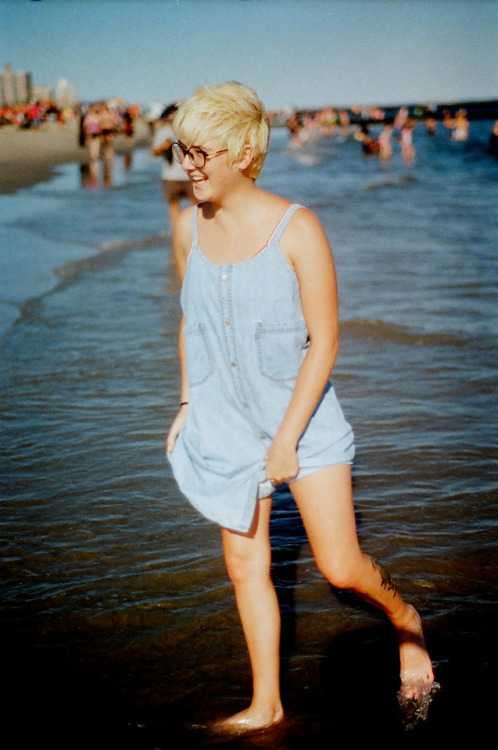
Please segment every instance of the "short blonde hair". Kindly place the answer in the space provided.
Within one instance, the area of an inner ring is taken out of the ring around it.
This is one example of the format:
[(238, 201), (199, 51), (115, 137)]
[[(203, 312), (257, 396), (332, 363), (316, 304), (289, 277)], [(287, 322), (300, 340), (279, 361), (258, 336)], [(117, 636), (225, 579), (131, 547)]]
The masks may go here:
[(186, 145), (201, 145), (210, 138), (218, 138), (221, 148), (228, 148), (228, 164), (233, 164), (242, 159), (245, 146), (250, 144), (254, 157), (248, 171), (249, 176), (255, 179), (261, 171), (269, 146), (270, 122), (265, 106), (255, 91), (251, 88), (233, 81), (211, 86), (202, 86), (189, 98), (180, 104), (172, 124), (177, 137)]

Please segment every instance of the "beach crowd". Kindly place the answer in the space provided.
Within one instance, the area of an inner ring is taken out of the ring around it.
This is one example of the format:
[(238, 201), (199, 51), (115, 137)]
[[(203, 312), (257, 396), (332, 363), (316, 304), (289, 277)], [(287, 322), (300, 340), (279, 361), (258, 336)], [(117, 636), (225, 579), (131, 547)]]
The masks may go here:
[(11, 106), (0, 107), (0, 127), (11, 125), (20, 129), (29, 129), (36, 128), (46, 122), (57, 122), (62, 125), (69, 121), (77, 119), (83, 120), (89, 111), (110, 112), (113, 119), (113, 129), (119, 132), (125, 130), (128, 123), (140, 114), (140, 107), (136, 105), (125, 105), (119, 100), (112, 100), (108, 102), (78, 103), (62, 107), (51, 101), (33, 101), (27, 104), (18, 104)]
[[(350, 110), (338, 110), (327, 108), (317, 111), (294, 112), (289, 118), (287, 124), (293, 146), (297, 148), (301, 148), (321, 137), (337, 133), (346, 138), (352, 134), (361, 145), (362, 153), (367, 156), (376, 155), (383, 164), (388, 164), (393, 153), (393, 138), (399, 143), (403, 162), (408, 166), (412, 164), (416, 155), (413, 139), (413, 133), (417, 125), (422, 124), (428, 135), (434, 136), (441, 125), (449, 138), (454, 141), (463, 142), (469, 138), (470, 122), (466, 108), (460, 107), (454, 112), (446, 108), (440, 116), (433, 107), (415, 108), (412, 113), (407, 106), (400, 106), (392, 116), (377, 107), (365, 110), (354, 108)], [(375, 136), (371, 133), (375, 125), (380, 132)], [(493, 135), (490, 135), (490, 148), (493, 143)], [(494, 129), (498, 129), (498, 120)]]
[(38, 128), (43, 122), (51, 121), (55, 121), (61, 124), (76, 117), (76, 107), (58, 107), (54, 102), (50, 101), (43, 102), (35, 101), (28, 104), (18, 104), (11, 106), (0, 107), (0, 126), (12, 125), (20, 129)]
[[(151, 146), (155, 150), (154, 139), (165, 123), (161, 117), (164, 107), (157, 106), (143, 109), (138, 105), (129, 105), (116, 97), (105, 101), (79, 102), (71, 106), (61, 107), (51, 100), (0, 108), (0, 163), (9, 177), (7, 190), (30, 181), (27, 169), (21, 171), (20, 156), (25, 163), (29, 158), (33, 179), (42, 174), (34, 168), (38, 158), (45, 168), (63, 161), (77, 161), (81, 163), (85, 187), (100, 185), (99, 172), (102, 166), (106, 175), (103, 184), (112, 185), (112, 158), (116, 150), (123, 153), (130, 163), (133, 149), (138, 146)], [(360, 152), (365, 156), (378, 158), (383, 166), (388, 166), (395, 149), (399, 149), (405, 166), (412, 166), (416, 156), (413, 134), (416, 128), (423, 128), (430, 137), (441, 131), (452, 141), (464, 142), (468, 139), (474, 114), (458, 104), (452, 107), (402, 107), (390, 109), (353, 107), (349, 109), (329, 107), (313, 110), (274, 111), (269, 113), (273, 127), (287, 128), (292, 148), (301, 149), (312, 148), (322, 137), (333, 136), (345, 139), (354, 138), (361, 146)], [(498, 155), (498, 119), (490, 132), (488, 151)], [(36, 135), (35, 140), (22, 138), (21, 133)], [(9, 166), (15, 162), (19, 167), (14, 173)], [(496, 115), (493, 109), (489, 118), (494, 120)]]

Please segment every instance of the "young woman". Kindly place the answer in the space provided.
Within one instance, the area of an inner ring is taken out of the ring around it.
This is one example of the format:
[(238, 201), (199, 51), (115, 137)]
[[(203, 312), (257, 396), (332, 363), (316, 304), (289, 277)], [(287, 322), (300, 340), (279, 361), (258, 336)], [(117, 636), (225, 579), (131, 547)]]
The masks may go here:
[(174, 152), (192, 182), (198, 205), (181, 213), (174, 230), (174, 250), (181, 283), (182, 320), (179, 340), (181, 375), (180, 408), (167, 437), (167, 452), (179, 487), (196, 508), (221, 526), (224, 553), (248, 647), (253, 675), (253, 697), (249, 708), (221, 722), (221, 726), (239, 731), (272, 725), (284, 718), (279, 688), (280, 612), (270, 575), (271, 555), (268, 525), (274, 486), (287, 481), (302, 517), (318, 567), (333, 586), (350, 589), (385, 612), (398, 634), (402, 691), (406, 698), (415, 700), (428, 690), (434, 678), (417, 611), (401, 599), (393, 581), (374, 560), (362, 552), (357, 539), (351, 484), (351, 464), (354, 453), (353, 434), (342, 413), (329, 379), (338, 351), (338, 306), (334, 262), (329, 244), (318, 218), (306, 209), (259, 189), (255, 183), (269, 146), (269, 120), (263, 104), (253, 90), (234, 82), (201, 89), (181, 105), (173, 123), (178, 139)]

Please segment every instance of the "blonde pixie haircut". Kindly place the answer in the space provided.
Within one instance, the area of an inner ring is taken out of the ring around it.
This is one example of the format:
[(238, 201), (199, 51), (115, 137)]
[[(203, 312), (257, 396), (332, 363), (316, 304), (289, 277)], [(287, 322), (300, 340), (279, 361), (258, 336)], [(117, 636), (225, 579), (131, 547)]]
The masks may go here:
[(254, 89), (233, 81), (211, 86), (202, 86), (189, 98), (180, 104), (172, 125), (178, 139), (184, 144), (201, 146), (210, 138), (218, 138), (221, 148), (228, 148), (228, 162), (231, 166), (242, 158), (246, 144), (251, 146), (254, 156), (253, 161), (248, 170), (248, 175), (255, 180), (262, 168), (269, 146), (270, 122), (264, 105)]

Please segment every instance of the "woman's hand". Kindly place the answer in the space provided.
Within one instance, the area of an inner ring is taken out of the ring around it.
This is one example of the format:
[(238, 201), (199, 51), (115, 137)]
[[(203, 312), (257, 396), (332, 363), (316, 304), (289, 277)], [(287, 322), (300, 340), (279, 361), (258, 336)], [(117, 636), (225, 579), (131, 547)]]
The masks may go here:
[(173, 421), (166, 440), (166, 449), (168, 453), (173, 451), (177, 438), (187, 419), (188, 409), (188, 404), (185, 403), (181, 405), (179, 412)]
[(276, 437), (267, 454), (266, 473), (267, 478), (274, 484), (279, 484), (294, 478), (298, 475), (299, 467), (296, 446), (290, 443), (287, 444)]

